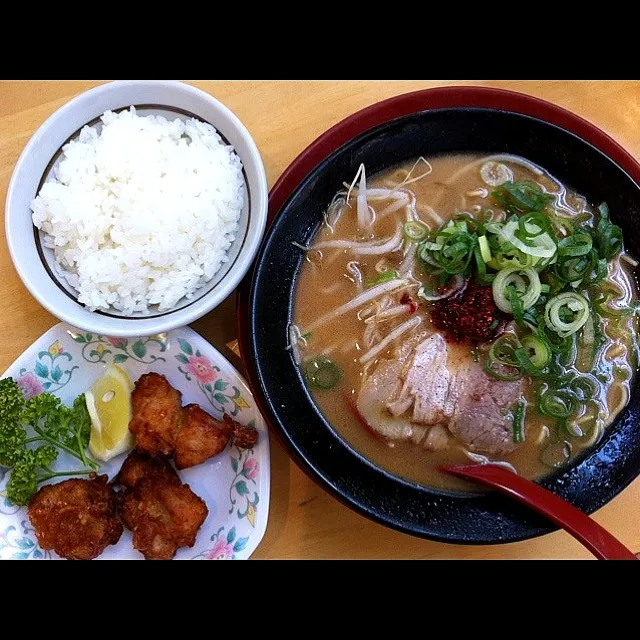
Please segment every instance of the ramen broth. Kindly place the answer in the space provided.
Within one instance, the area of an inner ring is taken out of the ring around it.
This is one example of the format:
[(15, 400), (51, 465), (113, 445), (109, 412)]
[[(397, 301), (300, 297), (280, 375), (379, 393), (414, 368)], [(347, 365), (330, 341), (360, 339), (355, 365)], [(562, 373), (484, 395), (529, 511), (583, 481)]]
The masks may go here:
[[(349, 397), (354, 403), (364, 381), (381, 358), (393, 358), (396, 350), (417, 331), (436, 332), (429, 313), (429, 305), (417, 297), (418, 282), (426, 277), (422, 261), (405, 254), (415, 249), (405, 240), (399, 249), (375, 255), (355, 255), (346, 245), (353, 242), (391, 238), (411, 215), (433, 232), (462, 211), (475, 216), (489, 208), (496, 220), (505, 219), (505, 214), (489, 196), (493, 188), (483, 181), (480, 172), (488, 156), (476, 154), (458, 154), (430, 158), (414, 166), (413, 161), (369, 177), (366, 185), (369, 190), (394, 188), (405, 180), (411, 170), (411, 177), (429, 174), (400, 188), (407, 195), (408, 204), (392, 199), (370, 199), (368, 205), (378, 214), (371, 235), (365, 237), (359, 229), (355, 194), (350, 197), (350, 206), (332, 206), (308, 250), (297, 280), (293, 318), (296, 326), (303, 332), (332, 310), (351, 301), (359, 293), (367, 290), (366, 281), (379, 280), (382, 271), (403, 270), (409, 261), (412, 284), (404, 291), (420, 306), (410, 317), (421, 318), (420, 326), (405, 333), (382, 349), (369, 363), (363, 365), (359, 360), (370, 347), (363, 340), (367, 311), (375, 301), (358, 307), (316, 327), (298, 342), (300, 359), (322, 355), (331, 360), (342, 374), (336, 387), (326, 390), (309, 387), (315, 402), (333, 428), (360, 454), (385, 470), (414, 482), (446, 489), (469, 489), (470, 485), (438, 471), (438, 465), (469, 464), (474, 458), (474, 452), (452, 436), (443, 449), (432, 451), (408, 441), (383, 439), (374, 435), (348, 407)], [(601, 327), (607, 343), (600, 353), (598, 391), (602, 406), (589, 405), (571, 419), (576, 428), (576, 435), (563, 435), (562, 454), (570, 453), (571, 460), (596, 443), (629, 399), (631, 376), (635, 373), (637, 357), (635, 315), (620, 318), (603, 318)], [(547, 446), (554, 429), (553, 420), (535, 411), (536, 399), (531, 379), (524, 376), (524, 395), (528, 404), (525, 421), (524, 442), (512, 452), (494, 456), (481, 454), (487, 460), (506, 462), (527, 478), (538, 478), (552, 471), (554, 462), (543, 461), (541, 450)], [(554, 178), (529, 163), (502, 157), (496, 159), (511, 171), (513, 181), (533, 180), (547, 193), (555, 195), (554, 209), (564, 216), (584, 220), (593, 211), (583, 197), (568, 190)], [(631, 271), (632, 260), (622, 253), (609, 262), (606, 282), (619, 293), (615, 303), (624, 307), (636, 299)], [(449, 363), (477, 357), (469, 343), (447, 341)], [(407, 318), (390, 319), (373, 340), (374, 345)], [(347, 241), (344, 246), (315, 249), (318, 245), (335, 240)], [(579, 337), (575, 367), (578, 371), (583, 362)], [(401, 293), (395, 292), (395, 307)], [(580, 425), (586, 426), (580, 437)]]

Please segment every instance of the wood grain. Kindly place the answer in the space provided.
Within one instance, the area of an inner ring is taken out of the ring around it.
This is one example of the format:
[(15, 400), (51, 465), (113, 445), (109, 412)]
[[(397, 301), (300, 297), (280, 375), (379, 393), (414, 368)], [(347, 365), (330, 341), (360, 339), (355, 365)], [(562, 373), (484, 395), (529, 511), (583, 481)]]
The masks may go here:
[[(640, 82), (634, 81), (223, 81), (186, 81), (216, 96), (237, 114), (253, 134), (264, 160), (270, 186), (291, 161), (323, 131), (362, 107), (391, 96), (418, 89), (455, 84), (491, 86), (524, 92), (563, 106), (596, 124), (636, 157), (640, 159)], [(272, 437), (272, 485), (269, 524), (265, 537), (254, 558), (271, 558), (591, 558), (590, 554), (565, 533), (560, 532), (531, 541), (501, 546), (461, 546), (440, 544), (413, 538), (382, 527), (352, 512), (307, 478)], [(53, 82), (11, 82), (0, 82), (0, 197), (3, 202), (14, 165), (27, 140), (44, 120), (73, 96), (100, 83), (91, 81)], [(0, 321), (0, 372), (7, 368), (18, 355), (57, 321), (26, 292), (11, 263), (1, 224), (0, 267), (4, 305)], [(640, 480), (636, 480), (629, 488), (594, 516), (632, 550), (640, 550)], [(193, 327), (239, 366), (239, 360), (225, 345), (235, 337), (235, 308), (233, 296)]]

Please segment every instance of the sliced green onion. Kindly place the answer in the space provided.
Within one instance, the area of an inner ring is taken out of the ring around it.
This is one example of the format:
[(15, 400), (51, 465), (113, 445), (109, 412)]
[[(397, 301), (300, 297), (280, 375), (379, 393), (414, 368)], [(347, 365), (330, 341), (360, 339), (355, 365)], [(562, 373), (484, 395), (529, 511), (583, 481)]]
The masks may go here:
[(598, 384), (591, 376), (584, 374), (586, 375), (576, 375), (570, 383), (569, 387), (575, 394), (580, 401), (587, 401), (596, 398), (598, 393)]
[(539, 185), (531, 181), (513, 182), (509, 181), (504, 183), (494, 190), (491, 195), (495, 202), (503, 207), (506, 211), (525, 213), (542, 211), (549, 203), (553, 201), (553, 196), (543, 192)]
[(484, 370), (493, 377), (502, 381), (512, 381), (519, 380), (522, 376), (522, 372), (518, 366), (518, 360), (516, 354), (516, 350), (521, 346), (516, 336), (512, 334), (505, 334), (494, 342), (488, 352), (483, 364)]
[(549, 330), (544, 321), (537, 325), (536, 335), (546, 344), (553, 354), (562, 355), (570, 352), (572, 345), (572, 341), (571, 337), (562, 338), (554, 331)]
[(608, 306), (597, 305), (596, 307), (599, 313), (605, 317), (616, 318), (621, 318), (628, 317), (632, 315), (636, 312), (636, 308), (629, 307), (614, 309)]
[(490, 263), (492, 256), (488, 241), (486, 236), (483, 235), (478, 238), (478, 243), (480, 250), (482, 258), (485, 263)]
[(517, 324), (524, 327), (524, 311), (521, 296), (514, 285), (508, 285), (506, 288), (506, 296), (511, 307), (514, 318)]
[(580, 338), (580, 343), (582, 348), (579, 355), (580, 359), (580, 366), (579, 368), (587, 370), (591, 369), (594, 366), (596, 357), (596, 352), (593, 347), (595, 342), (595, 324), (598, 320), (597, 315), (592, 312), (590, 315), (590, 320), (586, 322), (582, 330)]
[(503, 239), (521, 251), (522, 253), (541, 258), (551, 258), (556, 254), (557, 248), (555, 241), (548, 232), (542, 230), (538, 225), (530, 224), (525, 228), (530, 232), (528, 236), (522, 236), (518, 219), (511, 219), (502, 229), (500, 234)]
[[(430, 240), (419, 244), (418, 255), (425, 264), (427, 271), (436, 274), (456, 275), (464, 273), (468, 269), (470, 262), (474, 255), (474, 251), (477, 245), (477, 234), (471, 234), (464, 230), (468, 226), (463, 222), (459, 222), (452, 226), (447, 226), (436, 234), (435, 243)], [(439, 249), (434, 249), (433, 244), (439, 245)]]
[(342, 373), (335, 363), (323, 356), (307, 359), (302, 364), (303, 375), (309, 384), (317, 388), (324, 390), (333, 389), (338, 383), (342, 377)]
[(434, 301), (443, 299), (451, 296), (465, 286), (465, 281), (463, 277), (459, 275), (453, 276), (453, 284), (444, 290), (439, 292), (437, 291), (427, 291), (424, 285), (418, 290), (418, 296), (428, 301)]
[(572, 292), (564, 292), (550, 299), (545, 306), (545, 322), (548, 328), (556, 332), (561, 337), (566, 337), (575, 333), (587, 322), (590, 313), (588, 301), (578, 293)]
[[(628, 317), (632, 315), (636, 312), (636, 308), (628, 306), (613, 308), (610, 305), (612, 298), (619, 295), (617, 291), (607, 290), (604, 295), (600, 295), (594, 299), (592, 297), (592, 306), (595, 311), (602, 316), (613, 318), (619, 318)], [(608, 293), (611, 291), (613, 295), (610, 297), (606, 297), (606, 293)]]
[(518, 361), (518, 364), (522, 372), (533, 377), (540, 377), (546, 374), (545, 370), (534, 365), (526, 350), (522, 347), (520, 347), (514, 352)]
[(591, 249), (587, 254), (580, 256), (561, 256), (554, 266), (554, 272), (559, 278), (565, 282), (578, 282), (585, 277), (590, 275), (593, 270), (597, 268), (600, 276), (600, 269), (598, 261), (598, 256), (595, 250)]
[(538, 412), (542, 415), (559, 419), (564, 419), (569, 417), (576, 409), (576, 398), (574, 393), (567, 389), (553, 389), (547, 384), (542, 384), (536, 391)]
[(487, 221), (484, 225), (485, 234), (486, 233), (499, 234), (504, 225), (503, 223), (499, 222), (495, 222)]
[(579, 231), (567, 237), (560, 240), (558, 244), (558, 254), (561, 256), (571, 256), (573, 257), (585, 255), (591, 251), (593, 242), (590, 234), (583, 231)]
[(597, 266), (596, 271), (596, 275), (593, 281), (595, 283), (599, 282), (605, 278), (606, 278), (608, 271), (608, 267), (606, 259), (600, 259)]
[(513, 416), (513, 441), (517, 444), (524, 442), (524, 426), (526, 411), (526, 401), (520, 400), (517, 404)]
[(594, 333), (592, 349), (592, 357), (591, 370), (595, 366), (601, 349), (602, 349), (607, 342), (607, 338), (604, 333), (602, 326), (602, 320), (601, 315), (595, 304), (592, 304), (591, 310), (593, 331)]
[(504, 334), (494, 342), (489, 352), (489, 356), (494, 360), (502, 364), (512, 366), (517, 366), (517, 359), (515, 356), (515, 351), (520, 345), (520, 344), (516, 336), (512, 334)]
[(598, 208), (600, 216), (595, 232), (595, 239), (599, 254), (603, 258), (607, 260), (611, 259), (621, 252), (623, 245), (622, 231), (620, 227), (610, 222), (609, 215), (609, 210), (606, 203), (602, 203)]
[(548, 365), (551, 361), (552, 355), (551, 348), (548, 342), (535, 335), (530, 334), (521, 339), (521, 343), (526, 352), (528, 357), (533, 365), (539, 369), (542, 369)]
[(412, 220), (404, 223), (403, 228), (404, 234), (407, 239), (412, 242), (419, 242), (426, 238), (429, 232), (428, 228), (421, 222)]
[(565, 465), (569, 460), (571, 458), (572, 450), (570, 443), (563, 441), (555, 441), (557, 442), (552, 442), (543, 449), (540, 456), (540, 459), (542, 463), (551, 468), (559, 468)]
[[(499, 309), (506, 313), (513, 313), (513, 309), (511, 304), (507, 298), (507, 287), (514, 285), (520, 297), (523, 311), (527, 309), (536, 303), (541, 293), (541, 283), (537, 272), (532, 267), (524, 270), (516, 268), (508, 268), (500, 271), (493, 282), (492, 288), (494, 300)], [(523, 275), (529, 280), (529, 285), (525, 286)]]
[[(566, 428), (571, 437), (580, 439), (584, 439), (590, 437), (597, 425), (598, 419), (597, 414), (592, 416), (584, 416), (580, 419), (580, 423), (576, 422), (566, 423)], [(597, 407), (598, 407), (597, 403), (592, 403)]]
[(630, 370), (621, 366), (617, 366), (613, 368), (613, 375), (616, 380), (623, 381), (630, 379), (632, 374)]
[(551, 236), (555, 235), (554, 234), (553, 228), (547, 216), (539, 212), (533, 212), (516, 218), (519, 227), (516, 236), (525, 242), (528, 239), (536, 237), (545, 233)]
[(466, 212), (461, 212), (454, 215), (453, 218), (454, 224), (460, 222), (465, 223), (467, 231), (470, 227), (474, 232), (478, 224), (478, 220), (471, 215), (470, 213)]
[[(567, 367), (574, 363), (577, 355), (577, 332), (564, 338), (567, 342), (565, 350), (559, 354), (558, 363), (563, 366)], [(545, 323), (542, 324), (548, 329)], [(555, 333), (550, 330), (549, 329), (550, 333)]]
[(381, 273), (374, 278), (365, 281), (364, 286), (368, 288), (387, 282), (391, 281), (399, 277), (399, 274), (397, 270), (388, 270)]
[(512, 268), (525, 269), (534, 266), (539, 260), (539, 258), (523, 253), (514, 247), (508, 251), (501, 251), (493, 253), (491, 261), (487, 264), (492, 268), (498, 270), (506, 268)]
[(474, 251), (476, 262), (477, 270), (477, 274), (476, 278), (479, 283), (483, 285), (488, 285), (492, 283), (495, 278), (495, 274), (491, 274), (487, 272), (485, 261), (482, 257), (481, 251), (478, 246)]

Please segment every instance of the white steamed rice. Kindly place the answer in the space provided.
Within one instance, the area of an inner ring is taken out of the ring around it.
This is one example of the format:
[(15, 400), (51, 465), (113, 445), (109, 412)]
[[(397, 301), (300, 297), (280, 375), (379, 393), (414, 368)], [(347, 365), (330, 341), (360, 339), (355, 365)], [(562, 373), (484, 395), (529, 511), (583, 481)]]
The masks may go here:
[(79, 294), (78, 300), (92, 310), (116, 309), (128, 315), (136, 312), (149, 313), (151, 307), (160, 311), (173, 308), (183, 297), (190, 298), (215, 275), (227, 258), (227, 252), (235, 237), (244, 199), (242, 163), (232, 147), (225, 144), (212, 126), (195, 119), (170, 121), (160, 116), (139, 117), (133, 107), (118, 114), (108, 111), (102, 116), (102, 130), (84, 126), (78, 138), (63, 147), (63, 159), (31, 204), (34, 225), (45, 233), (44, 245), (53, 249), (60, 272)]

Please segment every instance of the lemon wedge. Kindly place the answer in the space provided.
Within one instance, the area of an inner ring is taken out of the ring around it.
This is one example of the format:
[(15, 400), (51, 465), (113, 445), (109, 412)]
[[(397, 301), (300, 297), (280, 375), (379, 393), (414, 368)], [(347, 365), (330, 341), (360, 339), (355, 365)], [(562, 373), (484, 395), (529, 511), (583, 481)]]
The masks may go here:
[(131, 419), (131, 393), (133, 389), (133, 385), (127, 373), (117, 365), (111, 365), (85, 394), (86, 404), (92, 423), (89, 447), (90, 454), (97, 459), (105, 462), (133, 447), (133, 437), (129, 430), (129, 423)]

